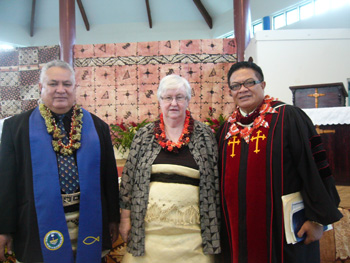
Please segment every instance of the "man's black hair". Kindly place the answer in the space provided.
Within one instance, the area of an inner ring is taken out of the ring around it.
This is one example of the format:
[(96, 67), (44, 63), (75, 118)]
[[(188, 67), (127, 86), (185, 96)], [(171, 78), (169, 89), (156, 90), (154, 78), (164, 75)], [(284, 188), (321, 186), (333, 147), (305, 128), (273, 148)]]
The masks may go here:
[(264, 79), (264, 76), (262, 71), (260, 67), (254, 63), (252, 62), (244, 61), (240, 61), (242, 62), (238, 62), (232, 65), (227, 75), (228, 85), (230, 85), (230, 78), (233, 73), (238, 70), (244, 68), (249, 68), (255, 71), (257, 78), (261, 81), (265, 80)]

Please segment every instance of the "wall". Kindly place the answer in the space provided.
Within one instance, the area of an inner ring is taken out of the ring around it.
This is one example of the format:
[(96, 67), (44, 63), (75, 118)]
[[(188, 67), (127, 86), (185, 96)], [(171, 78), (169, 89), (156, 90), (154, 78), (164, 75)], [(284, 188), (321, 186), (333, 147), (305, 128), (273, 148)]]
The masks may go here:
[(255, 36), (246, 49), (246, 59), (252, 56), (254, 60), (263, 70), (267, 84), (266, 93), (278, 98), (288, 103), (292, 104), (292, 93), (289, 88), (291, 86), (326, 83), (343, 82), (347, 91), (347, 78), (350, 78), (349, 62), (350, 58), (350, 29), (317, 29), (313, 30), (288, 30), (266, 31), (257, 32)]
[(6, 51), (0, 52), (0, 119), (20, 113), (33, 108), (37, 106), (37, 101), (39, 98), (39, 89), (38, 85), (40, 72), (40, 67), (44, 64), (59, 57), (59, 46), (44, 46), (42, 47), (38, 47), (18, 48), (12, 51)]
[[(169, 74), (173, 73), (183, 76), (190, 82), (192, 89), (192, 98), (190, 104), (190, 109), (194, 118), (202, 120), (209, 116), (209, 108), (211, 107), (216, 118), (221, 112), (228, 116), (232, 111), (233, 103), (228, 91), (226, 76), (230, 65), (236, 62), (235, 39), (208, 39), (206, 40), (183, 40), (106, 44), (82, 45), (76, 45), (74, 51), (74, 64), (77, 82), (77, 103), (81, 105), (104, 120), (108, 123), (153, 120), (158, 117), (159, 113), (158, 101), (156, 97), (156, 93), (160, 79)], [(17, 114), (35, 107), (39, 97), (38, 84), (41, 65), (59, 57), (59, 47), (55, 46), (41, 47), (19, 48), (13, 51), (0, 52), (0, 119)]]
[(226, 75), (231, 64), (236, 62), (235, 39), (208, 39), (206, 40), (182, 40), (110, 44), (76, 45), (74, 53), (75, 60), (74, 64), (76, 73), (77, 85), (77, 102), (89, 111), (94, 113), (108, 123), (124, 122), (128, 123), (132, 121), (139, 122), (146, 119), (150, 121), (156, 119), (160, 113), (156, 94), (159, 82), (166, 75), (174, 73), (182, 76), (188, 80), (192, 88), (192, 96), (189, 107), (194, 118), (202, 120), (209, 116), (209, 107), (213, 108), (215, 118), (221, 113), (228, 115), (232, 113), (233, 103), (227, 87)]

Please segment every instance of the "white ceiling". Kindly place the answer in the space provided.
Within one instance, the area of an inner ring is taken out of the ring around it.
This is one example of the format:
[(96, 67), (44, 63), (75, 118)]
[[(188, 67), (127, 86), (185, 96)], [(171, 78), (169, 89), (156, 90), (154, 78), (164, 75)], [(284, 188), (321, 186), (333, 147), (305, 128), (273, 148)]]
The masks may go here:
[[(213, 21), (213, 28), (210, 29), (192, 0), (149, 0), (151, 12), (153, 27), (149, 28), (146, 6), (145, 0), (82, 0), (90, 26), (90, 31), (86, 30), (81, 14), (76, 4), (76, 44), (105, 43), (131, 42), (180, 39), (216, 38), (233, 30), (233, 0), (201, 0)], [(34, 27), (34, 36), (30, 38), (30, 28), (32, 5), (32, 0), (0, 0), (0, 43), (10, 43), (21, 46), (55, 45), (59, 43), (59, 0), (36, 0)], [(273, 13), (302, 1), (298, 0), (250, 0), (252, 21)]]
[[(105, 24), (149, 23), (148, 22), (145, 0), (82, 0), (89, 22), (92, 27), (96, 25)], [(195, 4), (192, 0), (149, 0), (152, 18), (154, 24), (165, 22), (192, 21), (203, 19)], [(0, 0), (0, 22), (5, 23), (16, 24), (29, 27), (31, 19), (32, 1), (28, 0)], [(35, 11), (35, 28), (49, 28), (58, 26), (59, 18), (59, 0), (36, 0)], [(233, 8), (233, 0), (201, 0), (204, 6), (212, 17), (217, 17)], [(78, 6), (76, 4), (76, 25), (83, 25), (83, 21), (80, 14)]]

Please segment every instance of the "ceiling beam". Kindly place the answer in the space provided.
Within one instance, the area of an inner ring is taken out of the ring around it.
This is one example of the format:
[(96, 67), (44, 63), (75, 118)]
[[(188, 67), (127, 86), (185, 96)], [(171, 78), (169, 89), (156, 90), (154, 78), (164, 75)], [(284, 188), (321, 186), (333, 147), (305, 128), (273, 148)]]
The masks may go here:
[(90, 27), (88, 19), (86, 15), (84, 7), (81, 0), (77, 0), (77, 3), (79, 7), (84, 23), (87, 31), (91, 30), (90, 29)]
[(197, 7), (203, 17), (208, 25), (211, 30), (212, 28), (212, 19), (211, 17), (202, 3), (201, 0), (193, 0), (193, 1)]
[(32, 0), (32, 7), (31, 16), (30, 31), (30, 36), (33, 37), (34, 33), (34, 24), (35, 12), (35, 8), (36, 0)]
[(149, 2), (149, 0), (145, 0), (146, 4), (147, 12), (149, 23), (149, 27), (152, 28), (152, 20), (150, 7)]

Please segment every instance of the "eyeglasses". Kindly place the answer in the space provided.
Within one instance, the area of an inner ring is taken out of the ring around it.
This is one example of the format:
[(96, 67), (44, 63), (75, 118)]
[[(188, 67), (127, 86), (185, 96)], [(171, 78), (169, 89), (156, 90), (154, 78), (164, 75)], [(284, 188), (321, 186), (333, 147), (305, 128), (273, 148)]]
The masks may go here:
[(260, 80), (255, 81), (257, 80), (255, 80), (249, 79), (241, 83), (237, 82), (233, 82), (229, 87), (232, 91), (238, 91), (241, 87), (242, 85), (247, 88), (249, 88), (253, 86), (262, 82), (264, 81)]
[(175, 97), (167, 96), (165, 97), (161, 97), (162, 100), (168, 103), (172, 103), (174, 99), (176, 99), (174, 100), (178, 103), (181, 103), (185, 101), (188, 98), (184, 96), (177, 96)]

